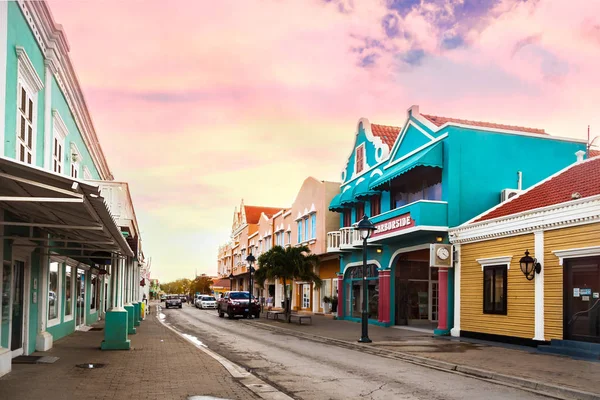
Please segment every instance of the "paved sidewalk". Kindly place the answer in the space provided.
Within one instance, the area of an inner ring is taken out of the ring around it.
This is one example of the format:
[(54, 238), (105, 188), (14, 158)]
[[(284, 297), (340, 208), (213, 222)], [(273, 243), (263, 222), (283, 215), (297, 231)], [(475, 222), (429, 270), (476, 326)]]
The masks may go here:
[[(0, 399), (15, 400), (43, 399), (48, 400), (79, 399), (124, 399), (131, 400), (144, 399), (155, 400), (186, 399), (190, 396), (212, 396), (228, 399), (258, 399), (253, 393), (234, 379), (221, 364), (159, 323), (155, 315), (157, 306), (152, 306), (151, 312), (137, 329), (137, 334), (130, 336), (133, 349), (128, 351), (101, 351), (99, 347), (103, 337), (103, 331), (77, 332), (54, 343), (54, 347), (48, 352), (33, 354), (60, 357), (54, 364), (13, 364), (12, 372), (0, 378)], [(106, 367), (91, 370), (79, 368), (75, 365), (83, 363), (105, 363)]]
[[(462, 367), (452, 368), (459, 371), (464, 368), (465, 372), (474, 375), (479, 371), (485, 371), (517, 378), (524, 378), (531, 382), (532, 386), (553, 385), (597, 394), (600, 399), (600, 362), (583, 361), (561, 356), (538, 353), (534, 347), (504, 345), (497, 343), (445, 337), (436, 337), (429, 333), (410, 330), (369, 325), (369, 336), (374, 342), (368, 345), (356, 343), (361, 334), (361, 324), (349, 321), (335, 320), (328, 316), (312, 315), (312, 324), (286, 323), (282, 321), (268, 320), (264, 317), (259, 320), (249, 320), (248, 323), (259, 324), (265, 328), (281, 330), (292, 334), (317, 336), (345, 342), (340, 344), (350, 346), (363, 347), (368, 346), (369, 350), (403, 354), (417, 360), (422, 359), (431, 366), (435, 366), (438, 361), (445, 364), (440, 367), (447, 369), (452, 364)], [(510, 383), (510, 379), (499, 378)]]

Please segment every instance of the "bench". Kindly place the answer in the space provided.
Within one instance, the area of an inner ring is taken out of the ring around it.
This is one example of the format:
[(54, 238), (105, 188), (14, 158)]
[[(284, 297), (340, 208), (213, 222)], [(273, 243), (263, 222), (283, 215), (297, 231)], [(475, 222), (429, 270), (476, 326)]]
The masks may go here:
[(286, 313), (282, 311), (267, 311), (267, 316), (266, 314), (267, 319), (270, 319), (271, 316), (271, 319), (278, 319), (279, 315), (283, 315)]
[(301, 326), (303, 318), (305, 320), (311, 321), (310, 322), (312, 325), (312, 319), (310, 315), (295, 314), (291, 314), (291, 319), (289, 320), (293, 321), (295, 318)]

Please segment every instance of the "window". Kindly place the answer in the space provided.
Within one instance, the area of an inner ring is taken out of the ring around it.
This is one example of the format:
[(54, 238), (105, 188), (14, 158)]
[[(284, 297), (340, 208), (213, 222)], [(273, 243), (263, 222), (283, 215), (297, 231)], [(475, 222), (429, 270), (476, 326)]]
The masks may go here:
[(60, 318), (59, 314), (60, 306), (60, 264), (57, 262), (51, 262), (49, 266), (48, 295), (48, 327), (60, 323)]
[(364, 209), (364, 203), (358, 203), (356, 206), (355, 211), (356, 209), (356, 220), (357, 222), (362, 219), (365, 214)]
[(98, 283), (98, 279), (97, 275), (93, 274), (91, 276), (91, 285), (90, 290), (92, 298), (91, 299), (90, 308), (91, 312), (96, 309), (97, 301), (99, 296), (97, 294), (97, 290), (99, 286)]
[(304, 238), (305, 241), (309, 240), (309, 222), (308, 218), (305, 218), (304, 221), (304, 225), (305, 229)]
[(76, 178), (77, 180), (79, 173), (79, 164), (76, 162), (72, 162), (71, 165), (71, 177)]
[(316, 239), (316, 214), (313, 213), (310, 218), (311, 220), (311, 237), (312, 239)]
[(72, 291), (73, 285), (72, 278), (73, 280), (72, 273), (72, 266), (66, 266), (66, 270), (65, 293), (65, 320), (72, 319), (72, 315), (73, 313), (72, 308), (73, 304), (72, 299)]
[(52, 169), (54, 172), (61, 173), (63, 172), (63, 164), (62, 160), (63, 152), (63, 142), (56, 136), (54, 136), (53, 151), (53, 164)]
[(507, 265), (498, 265), (496, 266), (484, 266), (484, 291), (483, 310), (485, 314), (498, 314), (507, 315)]
[(356, 148), (355, 167), (356, 174), (361, 173), (364, 167), (364, 144), (362, 144)]
[(442, 197), (442, 186), (441, 182), (442, 172), (440, 168), (416, 168), (402, 175), (394, 180), (390, 188), (391, 209), (395, 209), (420, 200), (426, 200), (439, 201)]
[(53, 118), (52, 122), (53, 128), (52, 160), (51, 170), (57, 173), (64, 173), (64, 145), (65, 139), (68, 134), (68, 130), (65, 124), (57, 110), (53, 110)]
[(303, 221), (301, 220), (300, 220), (297, 222), (298, 226), (298, 243), (301, 243), (302, 241), (302, 232), (303, 234), (302, 225)]
[(35, 134), (34, 126), (34, 102), (32, 94), (24, 87), (22, 83), (19, 83), (18, 87), (19, 93), (18, 98), (17, 133), (17, 160), (30, 164), (34, 163), (33, 155), (34, 151), (33, 139)]
[(78, 179), (80, 175), (80, 169), (81, 155), (77, 147), (74, 143), (71, 143), (71, 163), (70, 176), (76, 179)]
[(376, 195), (376, 196), (371, 197), (370, 201), (371, 213), (371, 217), (378, 215), (381, 213), (380, 206), (380, 196)]
[(285, 244), (291, 244), (291, 231), (288, 231), (287, 234), (287, 243)]
[(343, 226), (346, 227), (350, 227), (351, 225), (351, 211), (349, 210), (345, 210), (343, 216)]

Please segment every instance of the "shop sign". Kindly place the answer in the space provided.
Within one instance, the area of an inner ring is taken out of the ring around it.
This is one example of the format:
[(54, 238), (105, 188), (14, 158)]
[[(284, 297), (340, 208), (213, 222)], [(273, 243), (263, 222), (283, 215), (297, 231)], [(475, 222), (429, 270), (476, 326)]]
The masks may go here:
[(380, 222), (375, 224), (376, 229), (372, 236), (375, 237), (395, 232), (415, 226), (414, 220), (411, 218), (410, 213), (407, 213), (397, 217)]

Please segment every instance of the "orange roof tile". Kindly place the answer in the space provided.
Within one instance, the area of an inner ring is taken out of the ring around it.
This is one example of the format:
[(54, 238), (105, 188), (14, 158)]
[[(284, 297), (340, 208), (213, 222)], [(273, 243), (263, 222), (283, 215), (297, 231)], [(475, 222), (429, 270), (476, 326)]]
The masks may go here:
[(263, 211), (267, 217), (270, 218), (278, 212), (282, 210), (282, 208), (267, 207), (253, 206), (244, 205), (245, 212), (246, 218), (246, 222), (249, 224), (257, 224)]
[(516, 126), (500, 124), (478, 121), (473, 121), (461, 119), (451, 118), (421, 114), (425, 118), (437, 126), (441, 126), (447, 123), (456, 123), (466, 125), (499, 129), (517, 131), (540, 134), (546, 134), (544, 129), (529, 128), (525, 127)]
[(595, 157), (600, 155), (600, 150), (590, 149), (589, 150), (589, 156), (590, 158)]
[(596, 157), (572, 165), (558, 174), (553, 176), (546, 180), (541, 182), (515, 197), (509, 200), (472, 222), (473, 223), (506, 216), (526, 211), (549, 206), (570, 201), (576, 199), (572, 196), (577, 192), (581, 198), (600, 195), (600, 157)]
[(375, 124), (371, 124), (371, 130), (374, 136), (381, 138), (384, 143), (388, 145), (389, 149), (393, 149), (392, 148), (402, 128), (391, 126), (381, 125)]
[(215, 279), (217, 280), (213, 280), (213, 287), (219, 287), (228, 288), (230, 287), (230, 283), (229, 279)]

